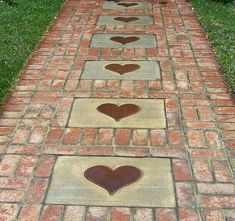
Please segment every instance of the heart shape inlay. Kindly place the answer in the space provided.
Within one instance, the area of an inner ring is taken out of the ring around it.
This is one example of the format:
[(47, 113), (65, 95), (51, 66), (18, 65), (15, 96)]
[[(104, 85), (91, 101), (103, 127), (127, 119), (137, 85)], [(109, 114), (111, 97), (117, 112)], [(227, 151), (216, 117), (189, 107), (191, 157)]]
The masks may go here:
[(136, 64), (127, 64), (123, 65), (119, 64), (109, 64), (105, 66), (105, 70), (106, 68), (107, 70), (115, 72), (121, 75), (131, 72), (135, 71), (136, 70), (140, 69), (140, 66)]
[(139, 20), (139, 18), (135, 17), (115, 17), (114, 20), (123, 22), (128, 23), (130, 22)]
[(112, 195), (118, 190), (135, 182), (141, 177), (141, 172), (138, 168), (131, 166), (122, 166), (118, 167), (114, 170), (106, 166), (102, 165), (97, 165), (99, 166), (94, 166), (87, 169), (84, 173), (85, 178), (108, 191), (110, 195)]
[(134, 104), (124, 104), (120, 106), (119, 106), (115, 104), (110, 103), (106, 103), (97, 107), (97, 110), (101, 113), (107, 115), (112, 118), (116, 121), (120, 121), (122, 119), (131, 115), (135, 114), (141, 110), (142, 109), (138, 106)]
[(166, 5), (164, 4), (168, 4), (168, 2), (164, 1), (159, 1), (159, 4)]
[(140, 5), (137, 3), (118, 3), (117, 5), (123, 6), (126, 7), (130, 7)]
[(115, 36), (117, 37), (112, 37), (109, 39), (115, 42), (120, 43), (124, 45), (129, 43), (134, 42), (139, 40), (139, 38), (134, 36), (132, 37), (127, 37)]

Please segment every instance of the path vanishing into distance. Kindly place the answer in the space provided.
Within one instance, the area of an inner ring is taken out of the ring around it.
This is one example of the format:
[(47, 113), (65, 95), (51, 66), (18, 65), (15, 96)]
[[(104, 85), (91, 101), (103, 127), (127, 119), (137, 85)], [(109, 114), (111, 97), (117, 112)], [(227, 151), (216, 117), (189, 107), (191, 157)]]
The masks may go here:
[(0, 124), (0, 221), (186, 221), (235, 221), (235, 105), (226, 85), (212, 48), (193, 10), (190, 2), (186, 0), (124, 0), (119, 2), (98, 0), (68, 0), (61, 11), (24, 68), (20, 79), (1, 109)]

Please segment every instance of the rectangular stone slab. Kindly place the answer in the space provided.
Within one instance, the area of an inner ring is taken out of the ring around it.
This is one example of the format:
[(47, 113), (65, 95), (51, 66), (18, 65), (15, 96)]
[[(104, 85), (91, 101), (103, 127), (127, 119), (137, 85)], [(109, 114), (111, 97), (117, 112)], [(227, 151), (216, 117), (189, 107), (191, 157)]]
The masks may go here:
[(121, 3), (122, 1), (119, 2), (105, 1), (103, 5), (103, 9), (115, 9), (119, 10), (122, 9), (126, 10), (131, 9), (152, 9), (152, 4), (149, 2), (143, 2), (137, 1), (139, 2), (123, 1), (123, 2), (128, 3), (137, 3), (138, 5), (133, 6), (129, 7), (125, 7), (125, 6), (118, 5), (118, 3)]
[[(97, 23), (97, 25), (152, 25), (153, 23), (153, 17), (151, 16), (99, 16)], [(140, 19), (138, 20), (127, 22), (120, 21), (113, 19), (119, 17), (126, 18), (130, 18), (134, 17)]]
[[(46, 199), (46, 203), (51, 204), (63, 204), (105, 206), (115, 206), (138, 207), (175, 207), (175, 194), (172, 176), (170, 159), (156, 158), (134, 158), (112, 157), (88, 157), (66, 156), (60, 156), (57, 160), (53, 173), (52, 179)], [(118, 190), (115, 194), (111, 195), (104, 189), (84, 177), (84, 172), (89, 168), (98, 165), (102, 165), (107, 166), (113, 169), (122, 166), (126, 165), (135, 167), (141, 170), (142, 175), (140, 179), (133, 183)]]
[[(91, 41), (90, 47), (109, 48), (152, 48), (156, 47), (156, 39), (155, 35), (147, 35), (135, 34), (137, 35), (129, 34), (94, 34)], [(139, 40), (132, 42), (128, 43), (124, 45), (120, 43), (109, 40), (113, 37), (138, 37), (139, 39)]]
[[(160, 71), (159, 62), (155, 61), (86, 61), (85, 64), (84, 69), (81, 76), (81, 79), (91, 79), (110, 80), (156, 80), (161, 78), (160, 73)], [(131, 64), (135, 64), (140, 66), (140, 68), (136, 70), (121, 75), (116, 72), (109, 70), (105, 69), (105, 65), (106, 66), (111, 64), (118, 64), (122, 65)]]
[[(164, 107), (164, 100), (160, 99), (107, 99), (85, 98), (77, 98), (74, 102), (69, 120), (68, 127), (77, 127), (104, 128), (151, 128), (166, 128), (166, 123)], [(120, 120), (121, 121), (116, 121), (111, 117), (99, 112), (96, 107), (106, 103), (110, 103), (115, 104), (119, 106), (125, 104), (133, 104), (137, 105), (142, 109), (137, 113), (129, 116)]]

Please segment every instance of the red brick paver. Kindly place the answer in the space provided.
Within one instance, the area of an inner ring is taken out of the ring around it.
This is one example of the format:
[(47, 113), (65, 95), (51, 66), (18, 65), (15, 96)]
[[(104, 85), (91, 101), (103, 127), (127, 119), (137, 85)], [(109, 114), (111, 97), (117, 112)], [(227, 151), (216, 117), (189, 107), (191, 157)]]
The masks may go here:
[[(13, 92), (9, 95), (5, 106), (1, 108), (0, 135), (0, 221), (20, 220), (25, 221), (94, 220), (131, 221), (230, 221), (235, 220), (235, 187), (234, 183), (235, 159), (235, 112), (234, 101), (229, 93), (211, 47), (202, 28), (193, 11), (190, 3), (186, 0), (152, 0), (153, 10), (112, 10), (102, 9), (103, 0), (68, 0), (49, 31), (45, 35), (38, 49), (34, 52)], [(62, 205), (45, 205), (45, 199), (56, 159), (60, 155), (94, 155), (168, 157), (172, 159), (172, 168), (177, 200), (177, 208), (146, 208), (98, 207)], [(74, 97), (123, 98), (165, 98), (167, 129), (160, 129), (68, 128), (67, 123)], [(79, 80), (85, 60), (99, 60), (156, 60), (160, 61), (162, 79), (154, 81)], [(93, 33), (113, 33), (154, 34), (157, 39), (157, 47), (146, 49), (140, 48), (132, 49), (88, 48)], [(154, 15), (155, 25), (122, 26), (104, 25), (95, 25), (99, 15)]]

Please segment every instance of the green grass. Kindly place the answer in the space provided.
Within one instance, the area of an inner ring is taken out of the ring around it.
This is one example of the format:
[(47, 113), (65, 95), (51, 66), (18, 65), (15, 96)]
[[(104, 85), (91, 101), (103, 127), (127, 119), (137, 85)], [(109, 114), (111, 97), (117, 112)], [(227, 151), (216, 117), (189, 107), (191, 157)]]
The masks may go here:
[(63, 4), (63, 0), (5, 0), (0, 2), (0, 105), (3, 104), (6, 93), (9, 92), (12, 87), (17, 80), (20, 72), (25, 63), (30, 55), (33, 51), (40, 40), (43, 34), (46, 30), (48, 26), (55, 16)]
[(222, 3), (221, 1), (209, 0), (192, 0), (193, 6), (195, 9), (196, 13), (203, 25), (205, 30), (209, 37), (210, 42), (211, 42), (215, 49), (217, 58), (223, 69), (226, 78), (231, 90), (231, 92), (235, 93), (235, 3)]

